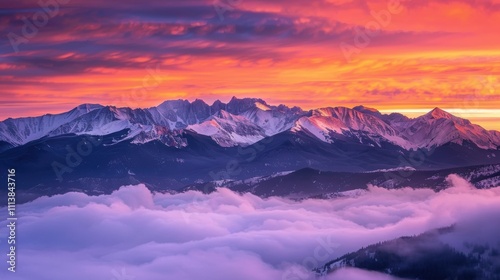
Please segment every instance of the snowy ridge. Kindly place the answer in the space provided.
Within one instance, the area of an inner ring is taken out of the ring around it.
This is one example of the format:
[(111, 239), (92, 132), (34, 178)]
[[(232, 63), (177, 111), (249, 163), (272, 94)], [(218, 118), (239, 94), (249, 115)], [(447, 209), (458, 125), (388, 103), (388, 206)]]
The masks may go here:
[(13, 145), (16, 146), (25, 144), (31, 141), (39, 139), (48, 135), (54, 130), (90, 112), (104, 107), (100, 105), (88, 104), (83, 104), (65, 113), (53, 115), (49, 114), (39, 117), (32, 117), (13, 119), (8, 119), (0, 123), (0, 141), (4, 141)]
[(420, 117), (409, 121), (403, 126), (400, 125), (400, 134), (413, 142), (418, 148), (431, 148), (440, 146), (451, 142), (461, 145), (466, 141), (471, 142), (480, 148), (485, 149), (490, 149), (497, 150), (500, 144), (500, 138), (498, 132), (490, 132), (479, 126), (472, 123), (468, 120), (456, 117), (436, 107), (430, 112)]
[(420, 117), (412, 119), (396, 113), (385, 115), (375, 109), (362, 106), (357, 106), (352, 109), (343, 107), (331, 107), (305, 111), (297, 107), (277, 106), (269, 105), (263, 99), (251, 98), (240, 99), (233, 97), (227, 104), (217, 100), (211, 106), (199, 99), (192, 102), (185, 100), (174, 100), (166, 101), (156, 107), (144, 109), (119, 108), (111, 106), (84, 104), (62, 114), (28, 118), (8, 119), (0, 123), (0, 141), (16, 147), (44, 137), (51, 137), (66, 134), (106, 135), (125, 130), (129, 131), (120, 141), (129, 140), (137, 145), (157, 140), (169, 146), (182, 147), (188, 145), (182, 135), (184, 130), (210, 137), (221, 146), (226, 147), (251, 145), (265, 138), (284, 132), (298, 133), (303, 132), (320, 141), (332, 144), (338, 141), (353, 141), (359, 144), (380, 147), (384, 145), (392, 145), (407, 150), (422, 148), (429, 149), (451, 143), (462, 145), (466, 142), (486, 150), (498, 150), (500, 143), (500, 133), (496, 131), (488, 131), (477, 125), (437, 108)]
[[(293, 131), (305, 130), (311, 133), (321, 140), (330, 143), (334, 142), (335, 134), (344, 135), (348, 132), (356, 131), (357, 132), (364, 132), (364, 135), (379, 146), (381, 138), (405, 149), (416, 148), (412, 143), (397, 134), (400, 134), (388, 124), (382, 120), (370, 114), (366, 114), (356, 110), (343, 107), (337, 107), (335, 108), (323, 108), (312, 111), (312, 115), (308, 117), (303, 117), (297, 121), (296, 125), (293, 129)], [(361, 139), (358, 140), (362, 143)]]
[(413, 167), (409, 166), (403, 166), (401, 167), (392, 168), (386, 169), (381, 169), (369, 171), (363, 172), (366, 173), (370, 173), (387, 172), (404, 171), (414, 171), (418, 170)]
[(191, 130), (201, 135), (209, 136), (222, 147), (229, 147), (239, 145), (243, 146), (258, 142), (260, 140), (266, 137), (264, 130), (244, 117), (233, 115), (223, 110), (221, 110), (215, 115), (211, 117), (206, 121), (200, 124), (191, 125), (187, 127), (187, 130)]

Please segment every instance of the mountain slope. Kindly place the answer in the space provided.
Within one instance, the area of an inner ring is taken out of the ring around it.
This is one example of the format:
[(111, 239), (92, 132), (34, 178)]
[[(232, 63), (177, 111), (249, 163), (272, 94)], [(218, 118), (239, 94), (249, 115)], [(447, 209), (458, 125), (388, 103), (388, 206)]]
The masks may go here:
[(500, 271), (499, 250), (498, 244), (486, 245), (480, 243), (476, 244), (464, 243), (464, 248), (455, 248), (446, 241), (446, 236), (463, 239), (456, 231), (455, 226), (424, 233), (420, 235), (411, 237), (403, 237), (393, 240), (372, 245), (353, 253), (347, 254), (326, 264), (322, 267), (314, 270), (320, 275), (325, 275), (332, 271), (346, 267), (354, 267), (372, 271), (376, 271), (407, 279), (420, 279), (424, 280), (445, 279), (496, 280)]
[(409, 149), (413, 147), (411, 143), (398, 135), (398, 132), (382, 120), (370, 114), (366, 114), (359, 111), (343, 107), (338, 107), (334, 108), (323, 108), (312, 111), (312, 115), (308, 117), (303, 117), (297, 121), (296, 125), (293, 129), (294, 131), (305, 130), (311, 133), (321, 140), (327, 142), (332, 143), (339, 138), (350, 137), (363, 144), (363, 138), (368, 139), (371, 144), (375, 143), (377, 146), (381, 146), (381, 141), (385, 141), (399, 146), (405, 149)]
[(67, 112), (61, 114), (53, 115), (50, 114), (38, 117), (31, 117), (14, 119), (10, 119), (0, 122), (0, 140), (15, 146), (22, 145), (34, 140), (39, 139), (48, 135), (54, 130), (61, 126), (66, 124), (90, 112), (104, 107), (100, 105), (88, 104), (83, 104)]
[(412, 141), (418, 148), (430, 148), (440, 146), (450, 142), (462, 145), (464, 141), (468, 141), (474, 144), (481, 149), (491, 149), (496, 150), (500, 144), (500, 138), (498, 133), (488, 131), (477, 125), (472, 124), (469, 120), (456, 117), (436, 107), (430, 112), (422, 116), (408, 122), (401, 128), (401, 134)]
[(218, 113), (212, 116), (205, 121), (199, 124), (190, 125), (185, 129), (193, 131), (201, 135), (209, 136), (222, 147), (228, 147), (240, 145), (241, 146), (245, 146), (253, 144), (266, 137), (264, 129), (256, 125), (244, 117), (231, 114), (221, 109)]
[(412, 150), (423, 149), (430, 150), (452, 144), (460, 145), (465, 149), (476, 149), (497, 151), (500, 145), (500, 134), (496, 131), (488, 131), (466, 120), (452, 115), (438, 108), (418, 118), (412, 119), (396, 113), (385, 116), (375, 109), (362, 106), (358, 106), (353, 109), (342, 107), (331, 107), (304, 111), (297, 107), (290, 108), (284, 105), (275, 106), (267, 104), (264, 100), (253, 98), (240, 99), (233, 97), (227, 104), (216, 100), (211, 106), (201, 100), (190, 102), (186, 100), (176, 100), (166, 101), (156, 107), (145, 109), (117, 108), (118, 107), (85, 104), (63, 114), (17, 119), (8, 119), (0, 123), (0, 150), (4, 150), (46, 137), (53, 137), (69, 134), (107, 135), (126, 129), (130, 130), (121, 140), (132, 139), (135, 145), (157, 140), (167, 145), (178, 147), (185, 145), (186, 141), (178, 137), (186, 129), (201, 135), (212, 137), (221, 147), (242, 146), (251, 145), (265, 138), (287, 132), (294, 133), (301, 132), (325, 143), (347, 142), (380, 148)]

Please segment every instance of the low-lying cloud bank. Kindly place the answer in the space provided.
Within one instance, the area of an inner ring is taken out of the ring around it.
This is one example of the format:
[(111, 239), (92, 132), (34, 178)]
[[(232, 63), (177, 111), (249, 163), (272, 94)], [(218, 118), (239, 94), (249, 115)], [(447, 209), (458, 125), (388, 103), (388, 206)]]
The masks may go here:
[[(453, 187), (437, 193), (429, 189), (409, 189), (389, 190), (371, 186), (368, 192), (360, 192), (355, 196), (324, 200), (307, 200), (298, 202), (280, 198), (262, 199), (250, 194), (240, 195), (224, 188), (207, 195), (196, 192), (176, 194), (153, 194), (143, 185), (124, 187), (110, 195), (91, 197), (81, 193), (69, 193), (48, 198), (44, 197), (18, 207), (18, 264), (16, 273), (9, 273), (5, 261), (0, 273), (1, 278), (49, 280), (67, 279), (80, 280), (94, 279), (119, 280), (193, 279), (290, 280), (313, 279), (306, 271), (344, 254), (374, 243), (454, 224), (464, 233), (459, 243), (465, 240), (497, 243), (500, 226), (497, 222), (500, 212), (500, 188), (477, 190), (459, 176), (451, 175), (449, 180)], [(363, 279), (364, 272), (356, 270), (343, 270), (330, 275), (326, 279)], [(2, 218), (0, 236), (5, 237), (7, 233), (6, 221)], [(7, 245), (3, 237), (0, 249), (6, 261)], [(373, 279), (391, 279), (376, 274)], [(3, 207), (0, 212), (7, 213)]]

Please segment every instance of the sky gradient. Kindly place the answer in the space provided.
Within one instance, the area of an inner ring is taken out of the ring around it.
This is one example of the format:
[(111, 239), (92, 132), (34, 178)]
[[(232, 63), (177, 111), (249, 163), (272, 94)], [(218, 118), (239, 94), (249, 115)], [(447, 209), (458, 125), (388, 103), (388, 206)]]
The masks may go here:
[[(330, 106), (355, 106), (361, 104), (387, 112), (399, 111), (413, 117), (438, 106), (490, 129), (500, 130), (500, 0), (412, 0), (285, 0), (266, 1), (254, 0), (152, 0), (142, 1), (124, 0), (119, 2), (88, 0), (46, 0), (39, 1), (3, 0), (0, 15), (0, 105), (0, 119), (63, 112), (83, 103), (136, 107), (153, 107), (168, 99), (203, 99), (209, 103), (218, 99), (227, 102), (232, 96), (261, 98), (272, 104), (296, 105), (305, 109)], [(38, 3), (53, 3), (45, 9)]]

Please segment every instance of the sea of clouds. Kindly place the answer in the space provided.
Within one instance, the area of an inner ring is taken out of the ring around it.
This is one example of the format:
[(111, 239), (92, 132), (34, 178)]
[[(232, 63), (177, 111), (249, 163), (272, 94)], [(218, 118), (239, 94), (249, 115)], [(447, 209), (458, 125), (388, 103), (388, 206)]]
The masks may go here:
[[(314, 279), (310, 270), (342, 255), (368, 245), (402, 236), (419, 234), (428, 230), (456, 224), (462, 236), (457, 245), (465, 241), (498, 242), (500, 207), (500, 187), (484, 190), (475, 189), (466, 180), (452, 174), (448, 179), (451, 187), (437, 193), (429, 189), (406, 189), (391, 190), (370, 186), (367, 192), (359, 192), (355, 195), (327, 200), (314, 200), (294, 201), (282, 198), (263, 199), (251, 194), (238, 194), (224, 188), (208, 195), (193, 191), (176, 194), (153, 194), (143, 185), (125, 186), (110, 195), (90, 196), (79, 192), (40, 198), (32, 202), (18, 206), (17, 249), (17, 273), (8, 272), (5, 260), (0, 271), (0, 279), (75, 280), (101, 279), (110, 280), (200, 280), (282, 280)], [(325, 279), (394, 279), (385, 275), (353, 269), (346, 269), (329, 275)], [(1, 241), (0, 250), (7, 261), (7, 223), (2, 219), (0, 230)], [(8, 211), (4, 208), (0, 208), (2, 215)]]

